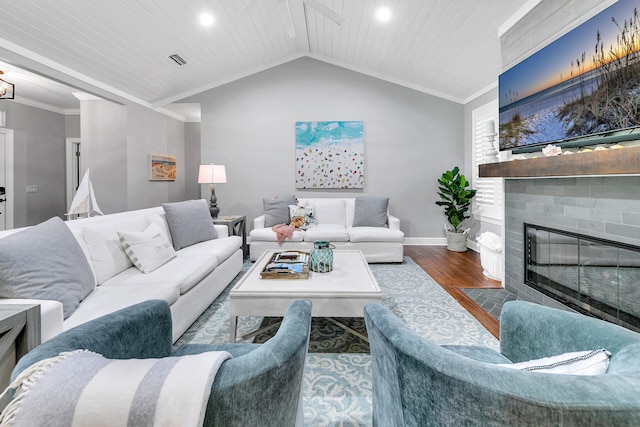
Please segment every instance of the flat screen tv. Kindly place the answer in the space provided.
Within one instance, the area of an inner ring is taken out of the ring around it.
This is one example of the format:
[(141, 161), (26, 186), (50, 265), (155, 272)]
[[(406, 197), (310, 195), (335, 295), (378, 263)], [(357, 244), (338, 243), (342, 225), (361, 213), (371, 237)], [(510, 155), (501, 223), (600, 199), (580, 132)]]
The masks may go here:
[(579, 140), (583, 146), (603, 142), (603, 136), (633, 132), (640, 124), (640, 18), (639, 14), (640, 0), (621, 0), (503, 73), (499, 77), (499, 150), (525, 151), (529, 148), (552, 143), (562, 145)]

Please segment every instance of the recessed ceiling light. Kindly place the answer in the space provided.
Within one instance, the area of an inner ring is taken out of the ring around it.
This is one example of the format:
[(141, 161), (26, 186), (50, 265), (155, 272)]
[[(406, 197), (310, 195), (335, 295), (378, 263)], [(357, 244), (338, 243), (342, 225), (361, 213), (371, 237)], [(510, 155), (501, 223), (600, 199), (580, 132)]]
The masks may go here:
[(200, 24), (206, 27), (212, 26), (214, 22), (214, 16), (209, 13), (202, 13), (199, 17)]
[(391, 12), (389, 8), (385, 7), (382, 7), (377, 10), (375, 15), (377, 20), (381, 22), (386, 22), (390, 20), (391, 16)]

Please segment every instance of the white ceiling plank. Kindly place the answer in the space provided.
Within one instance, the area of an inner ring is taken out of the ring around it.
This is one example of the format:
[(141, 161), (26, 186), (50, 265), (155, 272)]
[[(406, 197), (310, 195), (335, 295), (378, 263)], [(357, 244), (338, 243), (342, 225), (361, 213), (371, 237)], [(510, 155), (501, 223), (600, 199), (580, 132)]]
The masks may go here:
[(400, 40), (399, 46), (395, 50), (395, 54), (388, 63), (389, 71), (392, 75), (399, 75), (402, 71), (407, 69), (407, 63), (413, 60), (417, 53), (428, 47), (429, 42), (429, 35), (437, 18), (435, 11), (436, 1), (429, 2), (420, 2), (420, 7), (416, 15), (416, 19), (412, 21), (408, 28), (406, 37)]
[[(30, 53), (61, 69), (73, 69), (69, 76), (70, 83), (79, 76), (104, 89), (109, 88), (119, 95), (153, 105), (204, 88), (211, 87), (297, 57), (307, 55), (379, 78), (454, 100), (462, 100), (495, 83), (500, 67), (498, 29), (534, 0), (285, 0), (88, 0), (39, 0), (35, 1), (5, 1), (0, 19), (0, 37), (13, 49)], [(295, 38), (288, 38), (278, 6), (286, 4), (291, 12)], [(392, 10), (392, 20), (385, 24), (374, 21), (375, 8), (387, 4)], [(207, 29), (198, 24), (198, 15), (204, 11), (213, 12), (215, 24)], [(189, 61), (184, 67), (176, 67), (166, 57), (176, 52)]]
[(381, 71), (384, 65), (393, 54), (398, 43), (399, 38), (406, 28), (404, 24), (410, 4), (409, 2), (398, 2), (396, 1), (393, 8), (393, 14), (390, 22), (382, 23), (378, 23), (382, 30), (384, 36), (373, 61), (372, 65), (376, 70)]
[(371, 19), (374, 9), (372, 4), (364, 2), (360, 10), (360, 24), (358, 28), (358, 35), (354, 45), (354, 53), (352, 61), (357, 67), (362, 67), (362, 63), (363, 53), (367, 45), (371, 26)]
[[(451, 33), (445, 31), (446, 28), (452, 28), (453, 24), (453, 20), (457, 12), (460, 1), (456, 2), (443, 1), (441, 0), (436, 4), (436, 10), (433, 15), (439, 18), (432, 22), (429, 31), (428, 43), (421, 49), (412, 56), (412, 60), (421, 65), (414, 68), (423, 68), (424, 64), (420, 62), (425, 58), (430, 58), (431, 61), (442, 61), (447, 60), (442, 57), (434, 56), (434, 51), (439, 49), (438, 43), (441, 43), (440, 39)], [(460, 32), (465, 31), (457, 27)], [(407, 67), (405, 70), (409, 70)]]
[(334, 0), (332, 3), (332, 9), (338, 14), (344, 18), (344, 22), (340, 25), (336, 25), (332, 26), (332, 45), (331, 47), (332, 57), (340, 58), (342, 50), (341, 47), (341, 43), (343, 43), (343, 34), (345, 34), (347, 30), (345, 27), (346, 19), (344, 16), (344, 4), (343, 0)]
[(248, 0), (248, 1), (237, 13), (233, 19), (233, 22), (236, 23), (246, 18), (246, 17), (254, 8), (260, 0)]
[(355, 53), (355, 40), (357, 40), (359, 30), (363, 17), (360, 12), (364, 0), (352, 0), (345, 8), (345, 13), (344, 14), (347, 24), (344, 25), (343, 34), (347, 34), (341, 39), (341, 55), (337, 58), (344, 63), (350, 63), (353, 61), (353, 57)]

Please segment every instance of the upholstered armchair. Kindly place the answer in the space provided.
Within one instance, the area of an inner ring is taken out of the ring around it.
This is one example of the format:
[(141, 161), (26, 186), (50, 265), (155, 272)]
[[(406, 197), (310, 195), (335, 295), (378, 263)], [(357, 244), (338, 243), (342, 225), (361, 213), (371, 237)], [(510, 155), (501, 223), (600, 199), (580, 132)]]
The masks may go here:
[(212, 351), (228, 351), (233, 357), (223, 362), (216, 374), (207, 405), (204, 421), (204, 426), (290, 426), (302, 424), (302, 410), (301, 387), (308, 346), (311, 316), (311, 302), (304, 300), (295, 301), (291, 304), (276, 335), (264, 344), (189, 344), (174, 349), (172, 345), (171, 314), (168, 304), (164, 301), (152, 300), (118, 311), (73, 328), (47, 341), (30, 352), (19, 361), (12, 374), (12, 379), (36, 362), (78, 349), (87, 349), (111, 359), (142, 359), (189, 355)]
[[(640, 334), (598, 319), (521, 301), (505, 303), (501, 317), (500, 352), (483, 347), (465, 346), (440, 346), (417, 334), (386, 308), (377, 304), (365, 306), (364, 313), (371, 349), (373, 385), (373, 426), (425, 426), (429, 425), (500, 426), (561, 426), (584, 426), (588, 425), (627, 426), (640, 426)], [(498, 366), (576, 351), (591, 350), (603, 347), (611, 353), (608, 370), (604, 375), (584, 376), (530, 372)]]

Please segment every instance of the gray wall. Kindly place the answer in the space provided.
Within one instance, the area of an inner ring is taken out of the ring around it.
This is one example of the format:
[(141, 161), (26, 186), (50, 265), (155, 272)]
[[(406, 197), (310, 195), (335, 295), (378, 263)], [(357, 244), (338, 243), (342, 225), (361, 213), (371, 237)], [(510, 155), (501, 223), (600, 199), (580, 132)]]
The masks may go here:
[[(14, 228), (33, 225), (56, 215), (66, 220), (66, 165), (65, 160), (66, 138), (82, 138), (83, 165), (90, 168), (92, 181), (100, 208), (106, 213), (155, 206), (167, 201), (184, 200), (187, 177), (187, 165), (185, 141), (185, 123), (138, 105), (120, 105), (105, 101), (81, 101), (81, 114), (65, 115), (11, 101), (3, 101), (1, 107), (6, 113), (6, 127), (14, 130), (14, 147), (15, 153), (14, 178), (15, 182), (14, 207), (15, 211)], [(175, 182), (153, 182), (148, 180), (148, 157), (150, 153), (175, 155), (178, 162), (178, 176)], [(26, 185), (38, 185), (38, 193), (26, 193)], [(199, 189), (195, 183), (192, 190), (192, 197), (198, 197)], [(191, 163), (199, 163), (199, 147), (197, 159), (192, 155)]]
[(80, 113), (74, 114), (65, 115), (65, 138), (80, 138), (81, 133)]
[[(309, 58), (302, 58), (197, 95), (180, 102), (200, 102), (202, 114), (202, 163), (213, 162), (226, 165), (228, 184), (218, 184), (216, 192), (222, 213), (237, 213), (246, 214), (252, 228), (251, 220), (262, 213), (262, 198), (282, 194), (294, 194), (305, 197), (355, 196), (359, 194), (383, 195), (390, 196), (390, 212), (401, 219), (401, 226), (407, 237), (442, 238), (445, 219), (442, 209), (435, 205), (438, 178), (445, 169), (464, 165), (464, 109), (462, 105), (386, 82)], [(363, 120), (365, 128), (365, 190), (327, 190), (303, 191), (295, 189), (295, 121)], [(202, 185), (201, 196), (208, 199), (210, 193), (208, 186)]]
[[(11, 101), (1, 101), (0, 108), (6, 112), (6, 127), (14, 130), (14, 228), (35, 224), (54, 216), (63, 216), (66, 211), (65, 192), (65, 116), (60, 114)], [(38, 193), (26, 193), (26, 185), (37, 185)]]
[(185, 130), (185, 199), (196, 199), (201, 197), (201, 185), (197, 183), (199, 168), (201, 161), (201, 123), (188, 122), (184, 124)]
[(82, 163), (83, 169), (90, 169), (91, 180), (98, 205), (104, 214), (124, 211), (127, 210), (127, 112), (125, 106), (101, 100), (82, 100), (81, 105), (81, 135)]
[[(83, 166), (91, 169), (91, 179), (99, 206), (104, 214), (161, 205), (162, 202), (185, 200), (185, 136), (184, 123), (139, 105), (121, 105), (101, 100), (82, 100), (81, 105), (81, 127), (83, 158)], [(171, 155), (176, 157), (178, 168), (176, 181), (149, 181), (149, 154)]]
[[(184, 123), (144, 107), (133, 105), (128, 105), (127, 113), (127, 210), (136, 209), (159, 205), (165, 202), (184, 200), (185, 196), (185, 181), (187, 183), (185, 155), (185, 132)], [(177, 176), (175, 181), (149, 181), (148, 154), (155, 154), (175, 156), (177, 163)]]

